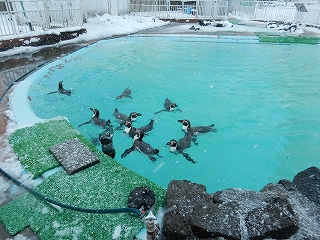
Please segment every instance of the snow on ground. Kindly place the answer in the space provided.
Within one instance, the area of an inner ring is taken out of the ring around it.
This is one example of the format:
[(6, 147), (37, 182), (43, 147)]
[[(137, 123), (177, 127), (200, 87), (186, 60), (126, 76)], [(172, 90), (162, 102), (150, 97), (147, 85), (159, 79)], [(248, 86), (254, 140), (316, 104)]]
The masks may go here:
[[(91, 18), (87, 19), (87, 22), (83, 24), (83, 28), (87, 29), (87, 34), (82, 34), (77, 38), (70, 40), (62, 41), (57, 44), (58, 46), (60, 45), (101, 39), (109, 37), (116, 35), (129, 34), (137, 32), (142, 30), (162, 26), (170, 23), (151, 17), (145, 17), (129, 15), (117, 16), (112, 16), (108, 14), (104, 14), (103, 16), (96, 16), (95, 18)], [(4, 52), (0, 52), (0, 57), (13, 55), (22, 53), (38, 51), (39, 47), (18, 47)], [(80, 29), (73, 27), (71, 28), (67, 28), (55, 30), (47, 31), (44, 33), (54, 34), (58, 34), (63, 31), (72, 31)], [(44, 34), (43, 30), (30, 33), (31, 36), (35, 36)], [(26, 34), (23, 34), (15, 37), (26, 37)], [(0, 39), (8, 39), (8, 37), (0, 37)]]

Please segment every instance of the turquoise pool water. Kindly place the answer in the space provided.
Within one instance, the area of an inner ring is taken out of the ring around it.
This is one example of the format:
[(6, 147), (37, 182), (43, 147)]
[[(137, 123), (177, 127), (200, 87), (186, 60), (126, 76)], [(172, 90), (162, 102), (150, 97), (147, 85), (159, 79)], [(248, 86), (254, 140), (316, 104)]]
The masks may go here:
[[(270, 182), (275, 182), (285, 178), (291, 180), (296, 173), (312, 166), (320, 167), (319, 151), (320, 137), (320, 45), (280, 44), (262, 44), (254, 37), (208, 37), (154, 36), (150, 37), (132, 36), (117, 39), (105, 40), (99, 42), (56, 61), (40, 69), (33, 84), (29, 89), (30, 105), (39, 118), (67, 117), (75, 127), (91, 118), (92, 114), (90, 107), (100, 109), (100, 118), (109, 119), (117, 126), (112, 114), (115, 108), (126, 114), (136, 111), (142, 114), (133, 125), (137, 127), (147, 124), (151, 118), (155, 119), (154, 129), (143, 139), (154, 147), (159, 149), (162, 156), (154, 164), (145, 156), (136, 151), (130, 154), (125, 159), (120, 158), (121, 153), (132, 145), (132, 140), (120, 131), (115, 131), (114, 142), (117, 153), (115, 160), (165, 188), (172, 179), (185, 179), (205, 185), (210, 193), (221, 189), (238, 187), (258, 190)], [(192, 126), (215, 124), (217, 132), (198, 136), (198, 145), (193, 145), (185, 151), (196, 160), (196, 164), (187, 161), (182, 155), (170, 153), (166, 144), (169, 140), (182, 138), (184, 134), (177, 119), (190, 119)], [(95, 139), (102, 130), (94, 125), (85, 125), (77, 129), (89, 139)], [(177, 103), (182, 112), (163, 112), (154, 116), (155, 111), (162, 109), (166, 97)], [(57, 89), (58, 82), (62, 80), (66, 89), (73, 89), (73, 95), (46, 94)], [(114, 100), (127, 87), (131, 87), (133, 99)]]

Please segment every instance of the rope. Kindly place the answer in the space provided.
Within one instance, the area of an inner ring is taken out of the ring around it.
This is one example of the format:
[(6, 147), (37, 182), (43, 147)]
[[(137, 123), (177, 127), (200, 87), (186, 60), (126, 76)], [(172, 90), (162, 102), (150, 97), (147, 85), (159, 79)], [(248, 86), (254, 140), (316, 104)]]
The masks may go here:
[(64, 208), (75, 211), (89, 213), (101, 214), (122, 213), (131, 213), (139, 216), (143, 215), (141, 211), (135, 208), (126, 208), (106, 209), (93, 209), (81, 208), (72, 206), (62, 203), (58, 202), (43, 195), (37, 192), (23, 184), (14, 178), (6, 172), (0, 168), (0, 173), (2, 173), (5, 177), (13, 182), (18, 186), (24, 188), (32, 194), (37, 197), (45, 201), (50, 203), (61, 207)]

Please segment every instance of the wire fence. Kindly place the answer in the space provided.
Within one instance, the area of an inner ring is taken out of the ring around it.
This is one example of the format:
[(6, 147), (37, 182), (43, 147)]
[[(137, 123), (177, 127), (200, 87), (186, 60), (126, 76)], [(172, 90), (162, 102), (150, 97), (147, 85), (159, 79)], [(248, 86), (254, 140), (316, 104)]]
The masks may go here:
[(239, 2), (239, 4), (232, 5), (229, 9), (230, 14), (244, 18), (260, 20), (271, 21), (282, 21), (302, 23), (308, 24), (319, 25), (320, 23), (320, 5), (318, 1), (312, 2), (301, 1), (293, 2), (271, 1), (258, 1), (247, 0)]
[[(129, 14), (127, 13), (143, 16), (149, 16), (164, 19), (220, 19), (227, 18), (231, 16), (249, 19), (249, 20), (284, 21), (315, 25), (320, 25), (320, 1), (313, 1), (301, 0), (296, 2), (282, 1), (233, 0), (199, 0), (191, 1), (183, 0), (179, 1), (163, 0), (116, 0), (118, 15)], [(62, 0), (52, 1), (30, 0), (26, 1), (20, 0), (0, 0), (0, 36), (9, 36), (32, 32), (41, 30), (46, 31), (50, 29), (74, 27), (75, 26), (82, 26), (85, 15), (81, 5), (75, 0)], [(108, 6), (107, 13), (111, 14), (112, 0), (105, 0)], [(92, 5), (96, 1), (102, 0), (92, 0)]]
[(163, 19), (190, 19), (223, 17), (228, 15), (228, 1), (224, 0), (218, 1), (213, 0), (193, 1), (184, 2), (184, 1), (152, 0), (147, 0), (143, 1), (139, 0), (130, 0), (130, 14), (137, 14), (145, 16), (150, 16), (157, 17)]
[(81, 6), (75, 2), (71, 1), (26, 1), (28, 2), (5, 0), (0, 2), (0, 36), (18, 35), (19, 34), (42, 30), (46, 31), (46, 30), (58, 28), (64, 28), (83, 25), (83, 15)]
[(320, 5), (319, 1), (310, 2), (306, 1), (289, 2), (285, 1), (271, 1), (243, 0), (208, 0), (186, 1), (154, 0), (130, 0), (130, 13), (145, 16), (149, 16), (158, 17), (164, 19), (181, 19), (226, 18), (232, 15), (232, 16), (244, 18), (252, 20), (279, 21), (296, 22), (316, 25), (320, 25)]

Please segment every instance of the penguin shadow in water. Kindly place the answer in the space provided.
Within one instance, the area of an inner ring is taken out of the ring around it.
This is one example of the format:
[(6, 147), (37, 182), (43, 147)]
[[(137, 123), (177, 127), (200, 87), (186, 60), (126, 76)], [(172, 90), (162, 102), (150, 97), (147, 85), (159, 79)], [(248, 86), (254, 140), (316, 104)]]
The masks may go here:
[(101, 144), (102, 150), (102, 152), (112, 158), (114, 158), (116, 154), (116, 151), (113, 144), (113, 134), (114, 136), (113, 130), (114, 129), (110, 128), (99, 134), (99, 140)]
[(72, 92), (72, 90), (68, 90), (64, 89), (63, 85), (63, 81), (60, 81), (58, 84), (58, 90), (56, 91), (51, 92), (47, 93), (47, 95), (57, 93), (64, 94), (70, 96)]

